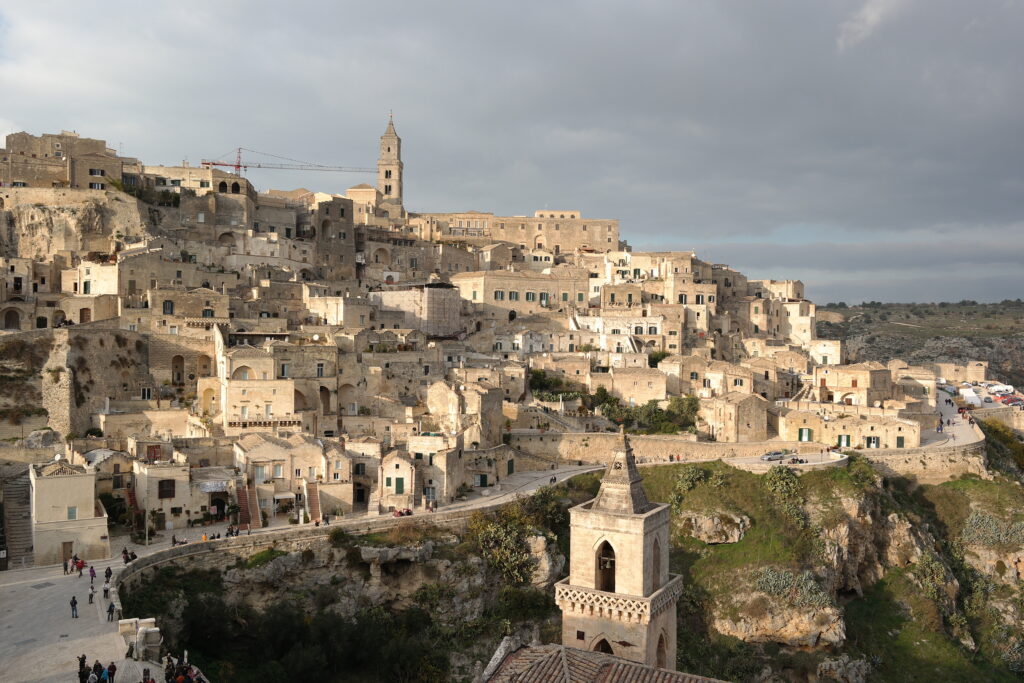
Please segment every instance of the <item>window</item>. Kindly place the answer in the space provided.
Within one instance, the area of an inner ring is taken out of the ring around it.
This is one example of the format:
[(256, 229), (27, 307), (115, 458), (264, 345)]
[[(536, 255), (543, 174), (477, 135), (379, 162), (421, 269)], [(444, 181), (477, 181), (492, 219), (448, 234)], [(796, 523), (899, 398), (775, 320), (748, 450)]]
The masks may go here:
[(385, 486), (387, 487), (391, 487), (392, 483), (392, 478), (390, 477), (386, 477), (385, 482)]
[(77, 520), (77, 506), (67, 506), (67, 520)]
[(170, 300), (164, 300), (162, 304), (162, 311), (164, 315), (174, 315), (174, 302)]
[(301, 470), (300, 468), (296, 468), (294, 471), (295, 477), (300, 477), (301, 475)]
[(577, 301), (579, 302), (583, 302), (584, 300), (584, 295), (581, 291), (580, 293), (577, 293)]
[(104, 190), (105, 188), (105, 183), (92, 182), (90, 183), (89, 184), (89, 189), (100, 190)]
[(89, 176), (105, 176), (105, 170), (101, 169), (89, 168)]
[(493, 294), (495, 301), (501, 301), (505, 299), (505, 292), (502, 290), (495, 290)]
[(248, 406), (241, 406), (239, 410), (240, 410), (240, 418), (244, 420), (248, 418)]
[(164, 479), (158, 481), (158, 499), (167, 499), (175, 497), (175, 489), (176, 481), (173, 479)]
[(144, 387), (140, 389), (140, 400), (151, 400), (152, 396), (152, 389), (148, 387)]
[(253, 475), (256, 483), (263, 483), (266, 479), (266, 469), (264, 465), (254, 465), (254, 471)]
[(280, 368), (280, 378), (288, 378), (289, 365), (288, 363), (281, 363)]
[(275, 464), (273, 467), (273, 474), (274, 478), (283, 478), (283, 465), (279, 464)]
[(83, 284), (82, 293), (87, 295), (92, 293), (91, 292), (91, 281), (87, 281), (89, 280), (83, 282)]
[(535, 292), (527, 291), (525, 294), (525, 300), (529, 302), (532, 302), (536, 300), (536, 294)]
[(354, 475), (365, 475), (365, 463), (356, 463), (354, 467)]
[(563, 292), (561, 295), (561, 301), (564, 302), (568, 302), (569, 298), (569, 294), (567, 292)]
[(678, 303), (681, 304), (687, 304), (687, 294), (679, 294), (678, 297)]
[(320, 378), (324, 377), (324, 363), (319, 361), (316, 365), (316, 377)]
[(511, 301), (518, 301), (519, 299), (519, 292), (517, 291), (512, 290), (508, 291), (508, 300)]
[(477, 300), (477, 291), (475, 290), (472, 291), (472, 295), (471, 297), (473, 301)]
[(733, 386), (738, 387), (742, 387), (744, 384), (744, 380), (740, 378), (734, 378), (733, 385)]
[(209, 308), (206, 308), (202, 310), (202, 317), (205, 318), (213, 318), (214, 316), (214, 310)]

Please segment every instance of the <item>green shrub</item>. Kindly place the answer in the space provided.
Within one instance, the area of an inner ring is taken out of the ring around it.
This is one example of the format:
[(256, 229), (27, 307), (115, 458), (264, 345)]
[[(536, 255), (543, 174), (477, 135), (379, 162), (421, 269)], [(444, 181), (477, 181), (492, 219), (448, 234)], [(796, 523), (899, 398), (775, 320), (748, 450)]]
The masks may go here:
[(249, 557), (245, 566), (250, 569), (261, 567), (267, 564), (276, 558), (287, 554), (286, 552), (272, 548), (268, 548)]

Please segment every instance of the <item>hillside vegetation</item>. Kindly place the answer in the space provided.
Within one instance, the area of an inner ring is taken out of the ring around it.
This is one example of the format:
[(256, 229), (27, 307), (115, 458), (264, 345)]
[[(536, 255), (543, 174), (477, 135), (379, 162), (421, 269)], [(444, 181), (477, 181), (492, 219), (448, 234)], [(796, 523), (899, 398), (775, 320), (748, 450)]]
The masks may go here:
[(897, 357), (913, 364), (939, 361), (962, 362), (973, 359), (989, 361), (994, 377), (1015, 385), (1024, 384), (1024, 301), (1019, 299), (990, 304), (981, 304), (971, 301), (916, 304), (885, 304), (869, 302), (859, 306), (848, 306), (842, 302), (819, 307), (818, 337), (845, 340), (851, 362), (875, 360), (885, 363)]

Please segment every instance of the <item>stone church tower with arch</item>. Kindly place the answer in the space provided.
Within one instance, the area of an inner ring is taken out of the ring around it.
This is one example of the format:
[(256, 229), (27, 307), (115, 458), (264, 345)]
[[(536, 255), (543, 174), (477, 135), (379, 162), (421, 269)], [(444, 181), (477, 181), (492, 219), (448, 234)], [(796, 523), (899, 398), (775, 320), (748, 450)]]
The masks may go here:
[(675, 670), (676, 653), (676, 604), (683, 587), (681, 576), (669, 574), (669, 505), (648, 502), (627, 436), (623, 435), (622, 447), (615, 452), (595, 498), (570, 510), (570, 576), (556, 584), (555, 599), (562, 612), (562, 642), (564, 646), (608, 653), (649, 666)]
[(388, 124), (384, 134), (380, 137), (380, 151), (377, 165), (378, 171), (377, 188), (381, 195), (381, 204), (397, 205), (398, 213), (388, 212), (392, 218), (400, 217), (403, 212), (403, 163), (401, 159), (401, 140), (394, 127), (392, 118), (390, 115)]

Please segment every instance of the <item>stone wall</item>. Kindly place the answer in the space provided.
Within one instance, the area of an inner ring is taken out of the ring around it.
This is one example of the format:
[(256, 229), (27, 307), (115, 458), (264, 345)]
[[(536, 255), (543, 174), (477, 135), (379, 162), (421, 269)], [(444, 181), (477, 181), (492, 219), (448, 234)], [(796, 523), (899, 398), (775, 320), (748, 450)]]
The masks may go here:
[[(750, 457), (759, 456), (770, 450), (788, 449), (797, 453), (820, 453), (822, 448), (821, 444), (788, 442), (740, 443), (696, 442), (689, 435), (633, 435), (628, 438), (638, 462), (694, 461), (707, 461), (737, 457)], [(561, 465), (581, 462), (605, 465), (609, 460), (613, 451), (621, 445), (622, 437), (617, 433), (559, 433), (555, 432), (535, 433), (512, 432), (510, 436), (510, 446), (544, 459), (551, 459)]]
[(1007, 406), (1007, 407), (976, 409), (971, 412), (971, 416), (979, 420), (995, 420), (1013, 429), (1017, 430), (1024, 431), (1024, 410)]
[(922, 484), (938, 484), (959, 478), (966, 474), (973, 474), (986, 479), (992, 478), (986, 469), (987, 462), (984, 440), (969, 444), (940, 447), (890, 450), (865, 450), (859, 452), (865, 457), (884, 475), (906, 477)]

